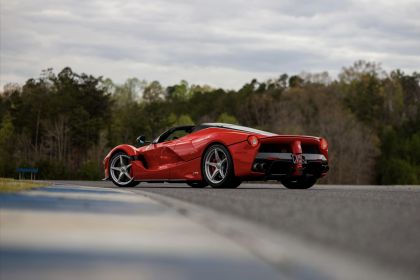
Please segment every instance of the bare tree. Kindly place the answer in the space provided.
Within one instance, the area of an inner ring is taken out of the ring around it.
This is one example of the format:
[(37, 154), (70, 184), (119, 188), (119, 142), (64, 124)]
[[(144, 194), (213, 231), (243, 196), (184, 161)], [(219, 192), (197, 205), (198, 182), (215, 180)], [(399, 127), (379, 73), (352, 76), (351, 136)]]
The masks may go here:
[(329, 159), (331, 169), (327, 177), (323, 180), (325, 183), (348, 184), (368, 184), (374, 182), (374, 169), (375, 159), (378, 154), (378, 140), (375, 134), (369, 129), (361, 123), (357, 121), (355, 117), (348, 109), (344, 108), (340, 101), (334, 95), (318, 92), (315, 97), (312, 92), (301, 89), (293, 89), (285, 93), (281, 101), (276, 104), (276, 109), (277, 121), (273, 123), (271, 129), (277, 133), (319, 135), (326, 138), (329, 143), (330, 150)]

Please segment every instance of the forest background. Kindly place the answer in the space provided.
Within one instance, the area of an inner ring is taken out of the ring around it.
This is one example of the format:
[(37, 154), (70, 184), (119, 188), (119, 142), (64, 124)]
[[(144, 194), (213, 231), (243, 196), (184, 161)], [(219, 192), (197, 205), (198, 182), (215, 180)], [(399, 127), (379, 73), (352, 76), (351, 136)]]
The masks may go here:
[(335, 79), (327, 73), (302, 73), (298, 75), (283, 74), (264, 81), (253, 80), (245, 84), (238, 90), (230, 90), (203, 85), (194, 85), (184, 81), (165, 87), (157, 81), (150, 82), (136, 78), (128, 78), (124, 84), (116, 84), (111, 79), (73, 72), (68, 66), (56, 74), (52, 69), (43, 70), (40, 77), (28, 79), (25, 84), (7, 84), (0, 95), (0, 177), (16, 177), (16, 167), (35, 167), (40, 169), (39, 179), (78, 179), (97, 180), (103, 177), (102, 160), (111, 147), (122, 143), (135, 144), (136, 136), (145, 135), (149, 140), (157, 136), (167, 128), (176, 125), (209, 122), (221, 122), (234, 123), (283, 134), (305, 134), (325, 137), (329, 143), (331, 171), (321, 182), (329, 184), (420, 184), (420, 73), (407, 74), (397, 69), (386, 73), (376, 62), (358, 61), (348, 67), (344, 67)]

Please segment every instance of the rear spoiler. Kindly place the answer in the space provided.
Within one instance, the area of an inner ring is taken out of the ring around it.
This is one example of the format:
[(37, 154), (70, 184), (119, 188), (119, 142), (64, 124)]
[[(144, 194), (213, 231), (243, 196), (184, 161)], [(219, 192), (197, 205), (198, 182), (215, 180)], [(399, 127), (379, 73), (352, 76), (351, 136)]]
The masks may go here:
[(292, 135), (278, 135), (280, 136), (275, 136), (263, 137), (259, 138), (260, 142), (265, 143), (292, 143), (295, 141), (300, 141), (301, 143), (310, 144), (319, 144), (321, 138), (312, 136)]

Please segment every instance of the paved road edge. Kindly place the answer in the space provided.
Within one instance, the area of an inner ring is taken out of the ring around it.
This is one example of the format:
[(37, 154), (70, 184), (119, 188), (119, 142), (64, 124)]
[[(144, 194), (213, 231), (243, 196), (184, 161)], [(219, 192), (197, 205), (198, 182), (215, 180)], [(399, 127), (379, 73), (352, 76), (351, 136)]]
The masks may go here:
[(226, 236), (245, 248), (255, 255), (274, 266), (282, 273), (293, 279), (341, 279), (345, 280), (364, 279), (411, 279), (404, 275), (397, 274), (391, 270), (378, 265), (363, 257), (345, 253), (293, 237), (284, 233), (275, 232), (264, 226), (249, 222), (239, 217), (235, 217), (229, 214), (222, 213), (174, 198), (137, 189), (135, 193), (143, 195), (175, 209), (183, 215), (205, 226), (219, 234)]

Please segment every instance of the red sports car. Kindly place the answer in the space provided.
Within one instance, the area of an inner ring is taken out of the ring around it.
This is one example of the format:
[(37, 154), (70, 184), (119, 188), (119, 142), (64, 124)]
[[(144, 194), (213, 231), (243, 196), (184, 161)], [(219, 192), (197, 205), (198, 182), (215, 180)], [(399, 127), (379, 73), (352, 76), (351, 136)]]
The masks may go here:
[(325, 176), (328, 170), (328, 142), (323, 138), (308, 136), (279, 135), (251, 128), (236, 125), (220, 123), (205, 123), (197, 126), (192, 125), (175, 127), (166, 131), (150, 143), (146, 141), (144, 135), (136, 138), (140, 148), (125, 144), (113, 148), (104, 159), (105, 179), (110, 179), (115, 185), (123, 187), (131, 187), (143, 182), (184, 182), (193, 187), (205, 187), (209, 185), (215, 188), (236, 188), (245, 180), (279, 180), (286, 188), (303, 189), (313, 186), (320, 177)]

